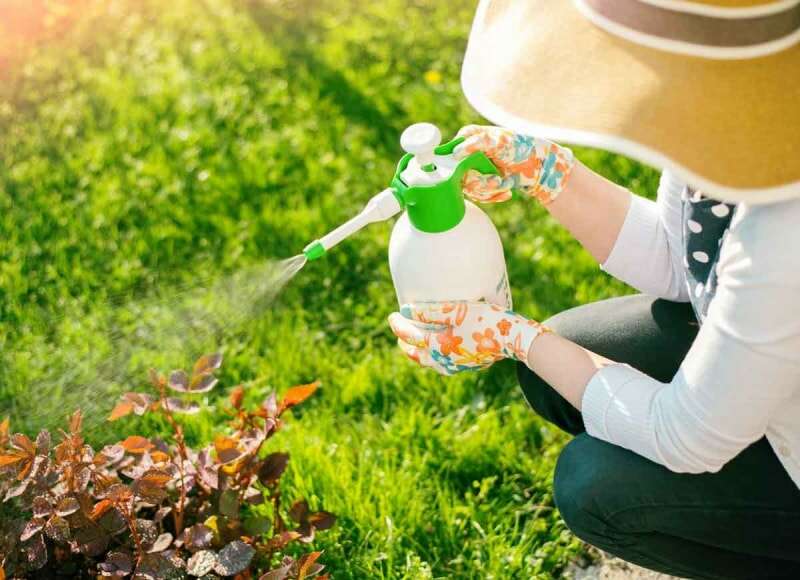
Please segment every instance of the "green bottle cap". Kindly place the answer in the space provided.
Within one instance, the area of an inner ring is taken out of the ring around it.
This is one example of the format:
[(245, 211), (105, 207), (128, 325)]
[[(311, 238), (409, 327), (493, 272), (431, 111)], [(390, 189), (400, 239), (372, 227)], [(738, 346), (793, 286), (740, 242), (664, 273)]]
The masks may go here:
[[(447, 179), (437, 184), (409, 186), (400, 177), (414, 156), (410, 153), (403, 156), (398, 165), (391, 184), (396, 196), (406, 210), (410, 221), (418, 230), (429, 233), (437, 233), (449, 230), (459, 224), (463, 218), (466, 210), (464, 197), (462, 191), (462, 180), (467, 171), (472, 169), (484, 174), (499, 174), (498, 170), (483, 152), (475, 152), (461, 160)], [(461, 136), (434, 149), (435, 155), (448, 155), (465, 139)]]

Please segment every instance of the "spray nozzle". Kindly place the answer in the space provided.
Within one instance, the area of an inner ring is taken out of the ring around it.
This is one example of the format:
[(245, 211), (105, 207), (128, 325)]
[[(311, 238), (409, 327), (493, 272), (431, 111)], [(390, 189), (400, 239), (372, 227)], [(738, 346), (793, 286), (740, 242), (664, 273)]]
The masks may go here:
[(311, 261), (319, 258), (323, 256), (326, 252), (326, 248), (322, 244), (319, 239), (314, 241), (309, 244), (303, 249), (303, 253), (307, 260)]

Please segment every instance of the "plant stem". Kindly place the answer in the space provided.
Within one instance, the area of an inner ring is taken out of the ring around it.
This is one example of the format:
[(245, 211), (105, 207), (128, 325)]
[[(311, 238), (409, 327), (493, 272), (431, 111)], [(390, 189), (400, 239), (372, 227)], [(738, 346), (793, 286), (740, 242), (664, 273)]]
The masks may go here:
[(137, 557), (137, 567), (140, 562), (144, 554), (142, 543), (137, 531), (135, 522), (130, 511), (129, 510), (127, 504), (123, 510), (122, 504), (118, 504), (117, 509), (122, 513), (130, 531), (136, 547)]
[(273, 525), (274, 529), (279, 533), (285, 532), (285, 524), (279, 512), (280, 506), (280, 494), (279, 489), (272, 493), (273, 507), (273, 521), (274, 519)]
[(168, 406), (165, 389), (163, 385), (159, 385), (159, 391), (161, 402), (161, 408), (175, 435), (175, 439), (178, 450), (178, 465), (180, 481), (179, 488), (180, 497), (177, 509), (173, 511), (173, 518), (176, 538), (182, 532), (186, 499), (185, 467), (184, 462), (188, 457), (183, 432), (181, 427), (175, 420), (171, 411)]

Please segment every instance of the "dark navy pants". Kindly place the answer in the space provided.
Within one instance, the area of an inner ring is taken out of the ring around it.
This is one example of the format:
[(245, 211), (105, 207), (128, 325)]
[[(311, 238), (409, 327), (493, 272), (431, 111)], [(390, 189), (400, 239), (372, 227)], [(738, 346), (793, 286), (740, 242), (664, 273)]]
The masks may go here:
[[(524, 365), (518, 365), (519, 382), (530, 405), (542, 417), (575, 436), (562, 451), (556, 467), (554, 482), (555, 503), (569, 528), (581, 539), (625, 560), (661, 572), (689, 578), (738, 579), (800, 578), (800, 491), (783, 468), (765, 438), (753, 444), (715, 473), (679, 474), (623, 448), (598, 440), (586, 434), (580, 413)], [(608, 300), (568, 310), (545, 322), (559, 334), (614, 361), (625, 362), (661, 381), (671, 381), (699, 329), (690, 306), (637, 295)]]

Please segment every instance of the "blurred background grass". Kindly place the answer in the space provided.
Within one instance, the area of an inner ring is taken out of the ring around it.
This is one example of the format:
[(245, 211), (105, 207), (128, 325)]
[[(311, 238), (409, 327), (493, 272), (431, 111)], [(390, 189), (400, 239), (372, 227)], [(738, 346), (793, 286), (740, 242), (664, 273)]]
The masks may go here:
[[(396, 306), (386, 260), (390, 224), (376, 224), (320, 261), (308, 265), (270, 308), (233, 313), (209, 291), (231, 278), (263, 276), (271, 261), (295, 255), (306, 243), (353, 215), (370, 195), (384, 187), (399, 156), (398, 134), (410, 123), (428, 119), (450, 135), (464, 124), (481, 121), (461, 97), (457, 77), (475, 3), (392, 0), (111, 0), (6, 0), (0, 32), (0, 409), (18, 431), (58, 427), (76, 404), (89, 410), (89, 439), (111, 441), (123, 429), (157, 433), (163, 426), (148, 420), (109, 429), (102, 421), (120, 389), (141, 387), (143, 366), (185, 366), (200, 349), (224, 350), (223, 386), (253, 381), (248, 398), (255, 402), (271, 389), (320, 378), (323, 386), (274, 442), (292, 453), (286, 493), (302, 495), (340, 516), (337, 527), (314, 540), (336, 578), (553, 578), (582, 550), (553, 508), (550, 483), (554, 461), (565, 438), (529, 412), (515, 383), (512, 366), (501, 363), (486, 373), (446, 379), (417, 369), (397, 353), (384, 319)], [(571, 306), (628, 292), (598, 269), (589, 256), (535, 204), (518, 202), (488, 209), (504, 240), (516, 310), (541, 320)], [(135, 334), (142, 315), (163, 316), (196, 286), (209, 311), (223, 318), (212, 333), (198, 336), (179, 320), (166, 346)], [(656, 190), (657, 173), (622, 157), (579, 148), (580, 159), (609, 178), (647, 196)], [(194, 441), (207, 440), (221, 417), (214, 408), (189, 422)], [(28, 21), (12, 18), (15, 4), (36, 7)]]

